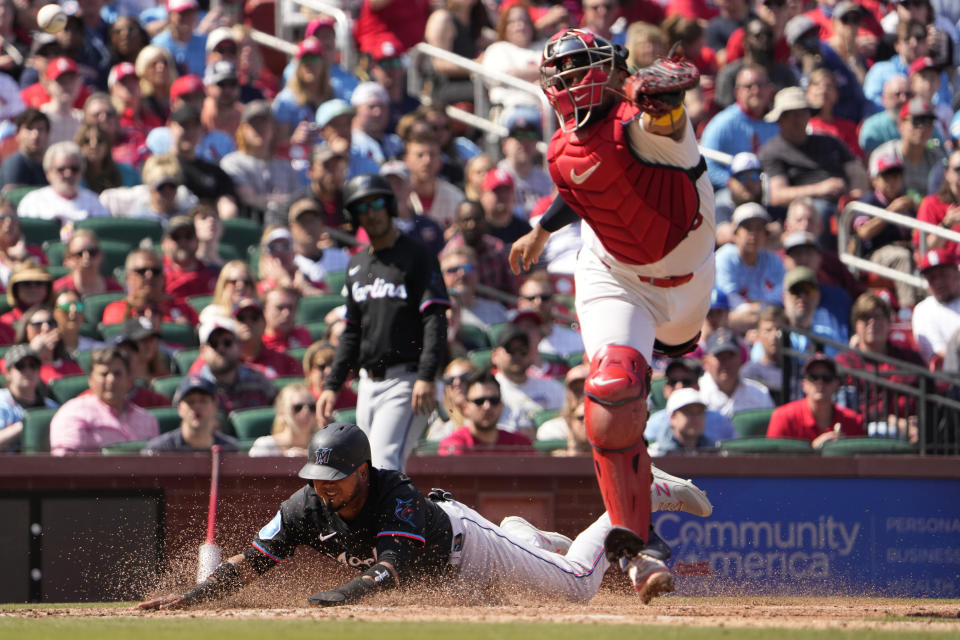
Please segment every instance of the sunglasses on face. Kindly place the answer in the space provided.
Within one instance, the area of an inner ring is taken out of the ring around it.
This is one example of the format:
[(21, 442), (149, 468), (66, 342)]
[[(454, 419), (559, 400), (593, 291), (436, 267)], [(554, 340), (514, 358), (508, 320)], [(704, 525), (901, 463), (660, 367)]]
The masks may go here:
[(910, 119), (911, 123), (914, 127), (921, 128), (931, 127), (934, 125), (935, 117), (921, 116), (919, 117), (913, 117)]
[(694, 386), (698, 381), (694, 378), (689, 378), (681, 377), (677, 378), (667, 376), (667, 385), (672, 386), (682, 385), (685, 387), (690, 387)]
[(357, 203), (351, 206), (353, 212), (358, 215), (362, 215), (372, 210), (385, 210), (387, 202), (385, 198), (378, 198), (371, 201)]
[(403, 67), (403, 60), (400, 58), (385, 58), (376, 62), (377, 66), (378, 66), (384, 69), (398, 69)]
[(469, 374), (465, 373), (459, 375), (453, 376), (445, 376), (443, 379), (443, 383), (447, 386), (461, 385)]
[(243, 313), (237, 316), (237, 320), (242, 323), (247, 324), (254, 323), (260, 321), (263, 317), (263, 315), (259, 313)]
[(147, 267), (143, 267), (132, 269), (134, 273), (142, 277), (146, 277), (148, 273), (155, 276), (161, 274), (161, 267), (148, 266)]
[(804, 377), (808, 380), (815, 383), (820, 382), (829, 384), (837, 380), (837, 377), (833, 374), (808, 374)]
[(518, 130), (509, 135), (519, 141), (532, 141), (539, 140), (540, 136), (536, 131), (524, 130)]
[(42, 329), (45, 325), (54, 329), (58, 327), (58, 322), (52, 318), (47, 319), (37, 320), (31, 320), (28, 325), (37, 329)]
[(62, 175), (69, 172), (76, 174), (80, 171), (80, 165), (66, 165), (61, 167), (57, 167), (55, 170), (57, 173)]
[(63, 303), (57, 305), (57, 309), (67, 313), (75, 312), (78, 313), (83, 313), (85, 309), (84, 303), (80, 301), (75, 302), (71, 302)]
[(90, 258), (94, 258), (100, 255), (101, 251), (100, 247), (88, 247), (79, 249), (71, 253), (71, 257), (81, 257), (86, 253)]
[(225, 80), (218, 83), (217, 82), (217, 86), (223, 89), (226, 88), (237, 88), (239, 85), (237, 80)]
[(252, 286), (253, 284), (252, 280), (248, 278), (235, 278), (226, 280), (226, 283), (232, 284), (236, 287)]
[(235, 55), (239, 52), (237, 46), (233, 45), (220, 45), (215, 48), (215, 51), (223, 55)]
[(298, 403), (292, 404), (291, 408), (293, 413), (295, 414), (299, 413), (308, 407), (312, 414), (316, 409), (316, 403), (314, 402), (309, 403)]
[(482, 407), (488, 403), (492, 406), (498, 406), (501, 402), (500, 396), (490, 396), (486, 397), (482, 397), (467, 400), (472, 403), (478, 407)]
[(532, 295), (520, 295), (525, 300), (531, 302), (535, 301), (539, 299), (543, 302), (548, 302), (552, 300), (553, 296), (552, 294), (534, 294)]
[(442, 271), (446, 274), (452, 275), (457, 273), (461, 273), (467, 274), (472, 273), (475, 269), (473, 265), (469, 264), (462, 264), (464, 265), (459, 265), (447, 267)]
[(208, 345), (215, 350), (219, 351), (222, 348), (230, 348), (234, 346), (236, 342), (235, 338), (231, 337), (222, 337), (224, 338), (214, 339), (208, 341)]
[(36, 371), (40, 369), (42, 365), (38, 361), (31, 359), (27, 359), (19, 362), (13, 367), (22, 372), (28, 370)]

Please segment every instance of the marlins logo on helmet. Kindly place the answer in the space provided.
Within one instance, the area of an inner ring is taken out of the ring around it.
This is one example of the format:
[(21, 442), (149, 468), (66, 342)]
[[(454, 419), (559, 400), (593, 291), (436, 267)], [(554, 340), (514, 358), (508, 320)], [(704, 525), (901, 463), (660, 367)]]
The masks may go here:
[(333, 450), (329, 448), (318, 448), (316, 451), (316, 457), (315, 464), (320, 465), (324, 465), (328, 464), (331, 456), (333, 452)]

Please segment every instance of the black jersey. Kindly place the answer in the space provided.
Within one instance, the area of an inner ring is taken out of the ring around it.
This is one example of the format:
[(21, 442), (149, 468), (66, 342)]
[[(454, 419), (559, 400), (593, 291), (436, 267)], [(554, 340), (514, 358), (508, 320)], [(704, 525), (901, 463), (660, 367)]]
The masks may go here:
[(339, 391), (352, 365), (374, 372), (399, 364), (409, 364), (417, 370), (419, 379), (433, 380), (440, 366), (446, 342), (446, 325), (445, 312), (450, 303), (437, 258), (417, 241), (400, 233), (397, 240), (391, 247), (376, 251), (368, 247), (354, 255), (349, 262), (346, 281), (347, 293), (346, 328), (343, 333), (325, 388)]
[(262, 573), (277, 563), (291, 559), (297, 546), (308, 545), (348, 566), (364, 570), (372, 566), (388, 551), (398, 573), (402, 577), (434, 573), (446, 567), (450, 554), (452, 531), (449, 518), (435, 503), (421, 495), (410, 479), (398, 471), (371, 468), (369, 495), (360, 513), (353, 520), (344, 520), (326, 508), (310, 483), (283, 502), (275, 517), (260, 530), (244, 555), (256, 571)]

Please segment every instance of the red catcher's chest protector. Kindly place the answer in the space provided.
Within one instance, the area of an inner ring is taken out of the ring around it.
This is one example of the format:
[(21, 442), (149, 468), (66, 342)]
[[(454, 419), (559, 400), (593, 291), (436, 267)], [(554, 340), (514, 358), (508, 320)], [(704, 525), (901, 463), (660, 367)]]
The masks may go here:
[(548, 157), (551, 175), (564, 201), (589, 224), (607, 251), (621, 262), (637, 265), (654, 264), (671, 252), (701, 220), (699, 212), (700, 200), (695, 182), (707, 167), (703, 160), (695, 167), (688, 169), (642, 161), (630, 149), (626, 126), (641, 112), (630, 103), (621, 102), (600, 121), (571, 132), (557, 131), (550, 143)]

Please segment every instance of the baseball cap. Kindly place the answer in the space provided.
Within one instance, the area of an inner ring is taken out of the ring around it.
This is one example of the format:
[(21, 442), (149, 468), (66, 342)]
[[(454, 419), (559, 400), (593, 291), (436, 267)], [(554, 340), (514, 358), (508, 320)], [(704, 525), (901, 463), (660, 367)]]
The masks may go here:
[(708, 335), (704, 349), (707, 354), (716, 355), (728, 351), (740, 354), (740, 342), (733, 332), (726, 328), (722, 328)]
[(831, 16), (835, 19), (841, 20), (849, 14), (854, 13), (859, 15), (863, 15), (863, 11), (859, 5), (849, 0), (843, 0), (836, 5)]
[(773, 108), (768, 114), (764, 116), (764, 121), (773, 123), (777, 122), (783, 114), (789, 111), (800, 110), (810, 110), (811, 108), (807, 100), (803, 89), (796, 86), (792, 86), (779, 90), (775, 96)]
[(172, 217), (165, 227), (163, 235), (167, 237), (170, 237), (177, 231), (184, 228), (194, 229), (194, 222), (192, 217), (187, 215), (177, 215)]
[(765, 207), (757, 203), (749, 202), (740, 205), (735, 209), (732, 218), (735, 229), (747, 221), (754, 219), (761, 219), (765, 222), (769, 223), (771, 219)]
[(308, 37), (299, 43), (295, 57), (298, 60), (308, 55), (322, 56), (324, 53), (323, 45), (319, 40), (313, 37)]
[(53, 59), (48, 64), (45, 71), (45, 76), (48, 80), (55, 81), (62, 75), (68, 73), (77, 73), (78, 69), (75, 61), (69, 58), (61, 56)]
[(178, 78), (171, 84), (170, 93), (170, 98), (171, 102), (185, 95), (196, 93), (202, 93), (204, 89), (203, 81), (197, 76), (193, 74), (188, 74)]
[(315, 123), (321, 128), (327, 125), (334, 119), (343, 115), (355, 115), (355, 109), (345, 101), (341, 99), (335, 98), (322, 103), (317, 109), (315, 115)]
[(909, 77), (924, 70), (931, 69), (939, 72), (939, 66), (932, 57), (928, 56), (918, 57), (909, 67), (908, 76)]
[(712, 288), (710, 296), (710, 309), (724, 309), (728, 310), (731, 309), (729, 299), (726, 293), (716, 288)]
[(153, 336), (160, 336), (159, 329), (150, 318), (140, 317), (138, 318), (129, 318), (124, 322), (119, 336), (121, 342), (131, 341), (134, 342)]
[(208, 34), (205, 47), (206, 51), (208, 54), (213, 51), (220, 44), (226, 41), (228, 41), (236, 43), (236, 39), (233, 34), (233, 30), (229, 27), (223, 26), (215, 29)]
[(914, 97), (904, 104), (899, 111), (899, 120), (905, 120), (909, 117), (934, 117), (935, 115), (932, 105), (924, 99), (919, 97)]
[(179, 385), (173, 399), (175, 404), (179, 404), (187, 395), (193, 392), (200, 392), (205, 394), (212, 398), (216, 398), (216, 387), (214, 383), (206, 378), (196, 375), (189, 375), (182, 380)]
[(398, 57), (402, 55), (404, 48), (402, 44), (396, 36), (389, 32), (382, 32), (376, 39), (370, 48), (366, 51), (374, 61)]
[(167, 8), (168, 12), (179, 12), (194, 9), (194, 10), (200, 8), (196, 0), (167, 0)]
[(361, 83), (355, 88), (350, 100), (350, 104), (355, 107), (376, 102), (389, 103), (389, 96), (385, 88), (377, 82), (368, 81)]
[(40, 50), (49, 45), (55, 45), (59, 48), (57, 36), (43, 31), (33, 31), (31, 34), (32, 37), (30, 51), (30, 56), (37, 55), (40, 51)]
[(220, 60), (207, 67), (203, 80), (204, 86), (211, 86), (230, 79), (237, 80), (236, 66), (232, 62), (225, 60)]
[(903, 164), (900, 154), (894, 149), (885, 148), (882, 146), (872, 152), (869, 159), (869, 174), (871, 178), (875, 178), (885, 172), (892, 170), (902, 170)]
[(749, 152), (740, 152), (735, 155), (732, 160), (730, 166), (730, 171), (732, 175), (753, 171), (762, 171), (762, 166), (760, 160), (756, 154)]
[(810, 246), (819, 247), (816, 238), (812, 233), (804, 231), (797, 231), (789, 234), (784, 238), (783, 245), (785, 252), (789, 253), (793, 249), (805, 246)]
[(136, 73), (135, 66), (129, 62), (121, 62), (114, 66), (111, 70), (108, 77), (108, 88), (112, 88), (116, 83), (132, 76), (136, 77)]
[(519, 326), (523, 321), (532, 321), (539, 326), (543, 323), (540, 314), (530, 309), (525, 310), (517, 310), (512, 316), (510, 320), (511, 323)]
[(369, 441), (363, 431), (355, 424), (335, 422), (317, 431), (311, 439), (308, 449), (308, 461), (298, 473), (299, 477), (309, 480), (334, 481), (342, 480), (354, 472), (359, 466), (371, 460)]
[(538, 109), (518, 107), (512, 110), (506, 118), (505, 125), (510, 135), (520, 131), (530, 131), (540, 133), (541, 129), (541, 117)]
[(938, 266), (956, 266), (958, 262), (957, 256), (953, 250), (945, 248), (928, 250), (922, 257), (919, 267), (921, 273)]
[(804, 266), (797, 266), (787, 272), (784, 278), (784, 283), (783, 287), (785, 291), (789, 291), (799, 284), (811, 284), (816, 285), (819, 289), (819, 282), (816, 273), (811, 268)]
[(411, 176), (409, 168), (403, 161), (397, 160), (390, 160), (381, 165), (379, 173), (383, 177), (392, 176), (400, 177), (405, 180), (409, 180)]
[(244, 297), (237, 301), (233, 308), (232, 314), (234, 318), (238, 317), (243, 311), (250, 309), (254, 309), (262, 313), (263, 309), (262, 305), (256, 298), (248, 297)]
[(510, 342), (517, 339), (521, 339), (526, 346), (530, 346), (529, 337), (526, 331), (518, 326), (513, 324), (509, 324), (503, 328), (497, 336), (496, 345), (498, 347), (506, 348)]
[(784, 30), (784, 35), (788, 44), (792, 46), (802, 39), (807, 33), (815, 29), (819, 30), (818, 26), (811, 18), (804, 14), (800, 14), (790, 19), (786, 24)]
[(321, 207), (316, 201), (309, 197), (305, 197), (297, 200), (290, 205), (288, 212), (288, 223), (293, 224), (302, 215), (307, 212), (321, 213)]
[(264, 117), (273, 118), (273, 114), (270, 103), (265, 100), (255, 100), (250, 102), (244, 107), (241, 118), (243, 122), (249, 122), (259, 117)]
[(494, 168), (487, 172), (482, 182), (481, 187), (483, 191), (491, 191), (501, 187), (514, 187), (514, 182), (512, 177), (508, 171), (498, 168)]
[(700, 361), (697, 359), (689, 357), (671, 358), (663, 372), (667, 374), (676, 367), (681, 367), (698, 376), (702, 373), (702, 367)]
[(311, 163), (316, 163), (323, 164), (333, 158), (340, 158), (345, 159), (348, 157), (343, 153), (335, 150), (327, 144), (323, 143), (315, 146), (311, 154)]
[(225, 330), (236, 336), (237, 330), (235, 321), (231, 318), (227, 318), (215, 316), (200, 324), (199, 331), (200, 344), (207, 344), (212, 334), (218, 330)]
[(835, 376), (837, 372), (837, 366), (834, 360), (833, 360), (822, 353), (816, 353), (808, 358), (804, 364), (801, 372), (806, 375), (811, 367), (818, 364), (827, 365)]
[(268, 253), (270, 252), (270, 245), (275, 242), (280, 241), (284, 241), (292, 244), (293, 240), (291, 232), (285, 228), (281, 227), (271, 231), (264, 239), (262, 243)]
[(305, 32), (305, 37), (308, 38), (314, 36), (319, 29), (324, 28), (335, 28), (336, 20), (328, 15), (322, 15), (316, 18), (315, 18), (308, 23)]
[(666, 409), (668, 416), (671, 416), (677, 411), (685, 407), (696, 404), (707, 406), (700, 393), (697, 389), (687, 387), (683, 387), (673, 391), (667, 401)]
[(198, 122), (199, 124), (201, 118), (199, 109), (196, 106), (185, 104), (174, 111), (171, 115), (171, 121), (181, 125), (191, 122)]
[(8, 371), (26, 358), (33, 358), (40, 364), (42, 361), (39, 353), (29, 346), (29, 344), (24, 343), (22, 344), (15, 344), (8, 349), (4, 357), (5, 366)]

